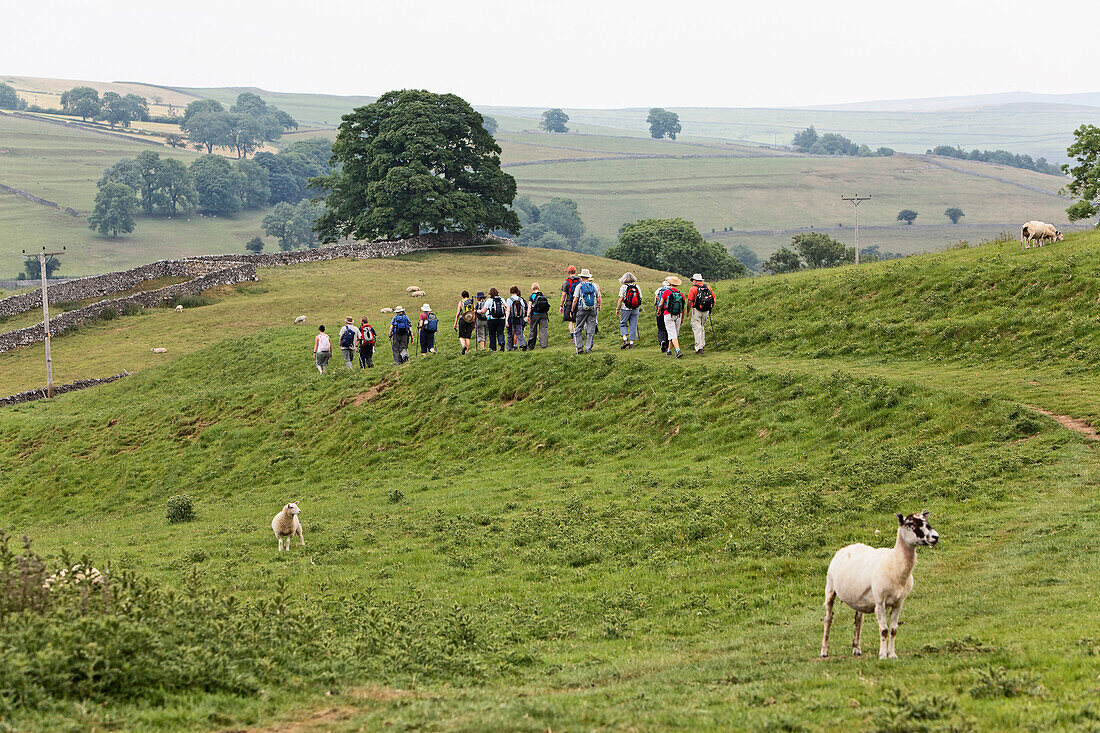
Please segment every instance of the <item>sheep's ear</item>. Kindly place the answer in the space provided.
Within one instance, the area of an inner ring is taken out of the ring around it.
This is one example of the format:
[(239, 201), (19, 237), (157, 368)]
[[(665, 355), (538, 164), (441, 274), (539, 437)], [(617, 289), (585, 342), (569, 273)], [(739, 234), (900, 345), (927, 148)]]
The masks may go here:
[(899, 513), (895, 515), (897, 516), (899, 526), (903, 524), (904, 522), (904, 515)]
[(927, 519), (930, 515), (930, 514), (929, 510), (924, 510), (920, 513), (924, 519)]

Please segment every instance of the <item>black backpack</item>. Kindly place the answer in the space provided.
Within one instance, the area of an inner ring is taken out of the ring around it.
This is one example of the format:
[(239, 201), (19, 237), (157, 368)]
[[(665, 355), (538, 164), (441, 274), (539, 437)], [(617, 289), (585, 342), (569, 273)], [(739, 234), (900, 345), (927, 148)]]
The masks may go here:
[(511, 320), (515, 323), (522, 322), (526, 315), (526, 305), (522, 298), (518, 298), (512, 301), (511, 310)]
[(714, 295), (707, 285), (701, 284), (697, 286), (697, 290), (694, 301), (695, 308), (700, 311), (711, 311), (714, 304)]
[(549, 312), (550, 308), (550, 303), (545, 294), (537, 290), (533, 297), (531, 312), (537, 314), (545, 314)]
[(488, 310), (488, 316), (495, 320), (503, 319), (505, 316), (505, 309), (503, 301), (499, 296), (494, 296)]

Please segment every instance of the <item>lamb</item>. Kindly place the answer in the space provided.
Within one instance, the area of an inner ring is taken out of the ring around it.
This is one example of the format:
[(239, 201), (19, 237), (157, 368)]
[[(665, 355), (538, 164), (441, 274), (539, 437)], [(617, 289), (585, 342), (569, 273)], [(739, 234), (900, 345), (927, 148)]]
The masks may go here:
[(300, 510), (297, 502), (293, 502), (284, 506), (282, 510), (273, 518), (271, 525), (279, 544), (279, 551), (284, 549), (282, 542), (286, 541), (286, 550), (289, 550), (293, 537), (298, 536), (301, 546), (305, 546), (301, 525), (298, 517)]
[(863, 614), (874, 612), (878, 621), (880, 636), (879, 659), (896, 658), (895, 645), (899, 618), (904, 601), (912, 590), (913, 582), (912, 572), (916, 559), (915, 547), (919, 545), (936, 546), (940, 536), (927, 522), (930, 513), (926, 510), (918, 514), (896, 515), (899, 523), (896, 542), (893, 548), (875, 548), (859, 543), (846, 546), (836, 553), (828, 568), (825, 593), (824, 634), (821, 647), (821, 657), (827, 657), (829, 634), (833, 616), (833, 604), (837, 597), (855, 610), (853, 656), (861, 656), (860, 637)]
[(306, 315), (300, 315), (294, 319), (294, 324), (300, 324), (306, 321)]
[(180, 313), (178, 312), (183, 312), (184, 308), (182, 304), (175, 306), (175, 312)]

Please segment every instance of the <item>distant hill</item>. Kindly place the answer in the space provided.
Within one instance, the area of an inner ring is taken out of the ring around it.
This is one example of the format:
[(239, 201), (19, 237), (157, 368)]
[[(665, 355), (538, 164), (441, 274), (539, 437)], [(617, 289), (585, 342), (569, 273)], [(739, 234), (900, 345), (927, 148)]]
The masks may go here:
[(1022, 104), (1100, 107), (1100, 92), (1067, 94), (1042, 94), (1020, 91), (991, 94), (884, 100), (804, 107), (797, 109), (844, 111), (871, 111), (886, 112), (909, 111), (931, 111), (966, 108), (974, 108)]

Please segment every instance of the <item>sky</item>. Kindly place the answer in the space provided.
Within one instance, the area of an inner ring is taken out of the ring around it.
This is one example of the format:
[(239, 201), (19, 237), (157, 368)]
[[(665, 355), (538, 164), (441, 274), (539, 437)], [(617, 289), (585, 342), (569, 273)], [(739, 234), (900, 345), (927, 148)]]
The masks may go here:
[(477, 105), (591, 108), (668, 106), (765, 107), (821, 105), (883, 99), (931, 97), (1017, 91), (1064, 93), (1100, 91), (1093, 34), (1100, 18), (1100, 3), (1095, 0), (997, 1), (964, 0), (809, 2), (761, 2), (517, 0), (324, 0), (315, 3), (274, 0), (190, 0), (180, 3), (80, 0), (3, 0), (0, 11), (5, 29), (0, 50), (0, 74), (102, 81), (141, 81), (170, 86), (253, 86), (275, 91), (374, 95), (400, 87), (457, 93)]

